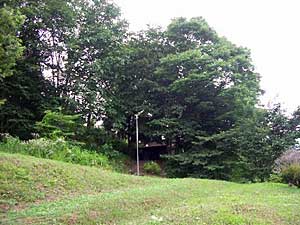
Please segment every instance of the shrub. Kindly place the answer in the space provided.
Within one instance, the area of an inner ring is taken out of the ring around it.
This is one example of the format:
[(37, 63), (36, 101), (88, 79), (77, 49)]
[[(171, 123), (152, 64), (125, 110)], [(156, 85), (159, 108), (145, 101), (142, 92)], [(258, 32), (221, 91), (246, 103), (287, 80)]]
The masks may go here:
[(273, 173), (273, 175), (272, 173), (268, 179), (268, 182), (277, 183), (282, 183), (283, 181), (282, 176), (279, 174)]
[(55, 140), (45, 139), (44, 138), (36, 139), (25, 142), (13, 137), (7, 137), (4, 142), (0, 142), (0, 151), (12, 153), (16, 153), (25, 154), (41, 158), (51, 159), (83, 165), (110, 168), (108, 157), (103, 154), (90, 151), (81, 148), (81, 146), (73, 143), (68, 142), (61, 138)]
[(151, 161), (150, 162), (146, 162), (143, 167), (144, 171), (147, 173), (155, 175), (159, 175), (161, 173), (161, 169), (158, 163)]
[(21, 152), (23, 150), (23, 146), (21, 145), (21, 141), (17, 138), (6, 135), (7, 136), (3, 136), (2, 139), (3, 143), (0, 142), (0, 150), (3, 151), (13, 153)]
[(289, 150), (285, 152), (275, 161), (274, 173), (280, 173), (283, 169), (288, 167), (289, 166), (295, 164), (299, 164), (300, 166), (300, 151), (296, 150)]
[(282, 177), (285, 182), (296, 186), (299, 188), (300, 188), (300, 165), (298, 164), (293, 164), (289, 166), (282, 170)]

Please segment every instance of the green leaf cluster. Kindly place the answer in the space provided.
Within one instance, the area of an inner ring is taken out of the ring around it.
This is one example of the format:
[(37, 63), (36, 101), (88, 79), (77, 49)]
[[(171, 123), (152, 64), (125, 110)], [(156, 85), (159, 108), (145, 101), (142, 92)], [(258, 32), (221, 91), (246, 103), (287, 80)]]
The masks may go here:
[(1, 82), (3, 77), (4, 77), (13, 75), (13, 71), (17, 60), (21, 57), (24, 50), (24, 46), (22, 44), (22, 40), (18, 36), (19, 31), (25, 19), (25, 16), (21, 14), (19, 10), (14, 9), (4, 5), (5, 6), (0, 8), (0, 80)]
[(80, 117), (80, 115), (66, 115), (60, 112), (55, 112), (48, 110), (47, 110), (44, 117), (43, 117), (42, 121), (36, 123), (36, 127), (38, 132), (44, 137), (47, 137), (52, 139), (56, 139), (60, 137), (70, 138), (75, 135), (76, 130), (79, 130), (78, 121)]

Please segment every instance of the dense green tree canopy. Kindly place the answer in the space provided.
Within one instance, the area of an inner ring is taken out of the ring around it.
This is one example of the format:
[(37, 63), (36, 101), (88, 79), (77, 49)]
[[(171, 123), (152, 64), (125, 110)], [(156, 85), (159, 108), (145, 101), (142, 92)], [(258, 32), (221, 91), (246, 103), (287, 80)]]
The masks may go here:
[[(144, 109), (145, 114), (140, 115), (140, 136), (143, 144), (156, 142), (167, 145), (169, 153), (166, 157), (166, 169), (169, 176), (182, 177), (187, 176), (239, 180), (245, 179), (254, 181), (266, 179), (271, 172), (274, 161), (284, 150), (295, 144), (299, 134), (299, 109), (290, 118), (284, 114), (279, 106), (269, 109), (259, 108), (260, 86), (260, 76), (255, 70), (249, 50), (235, 45), (225, 38), (220, 36), (202, 17), (188, 19), (184, 18), (175, 18), (166, 29), (149, 27), (145, 30), (133, 33), (127, 30), (128, 24), (121, 16), (120, 10), (113, 2), (106, 0), (2, 0), (0, 4), (0, 99), (6, 99), (6, 103), (0, 107), (0, 132), (14, 135), (27, 140), (36, 132), (49, 137), (57, 135), (76, 139), (73, 134), (79, 128), (85, 131), (78, 131), (81, 140), (87, 140), (91, 146), (96, 145), (109, 137), (121, 141), (126, 140), (129, 150), (135, 142), (135, 127), (134, 114)], [(58, 106), (62, 110), (58, 113), (54, 111)], [(147, 113), (151, 113), (152, 117), (146, 117)], [(103, 129), (95, 128), (100, 124)]]
[(17, 59), (21, 57), (24, 48), (22, 45), (21, 39), (17, 36), (20, 28), (24, 21), (24, 16), (18, 11), (6, 6), (0, 8), (0, 79), (4, 77), (9, 76), (13, 74), (13, 69), (16, 64)]
[(66, 65), (66, 83), (64, 84), (66, 92), (66, 96), (71, 99), (73, 98), (73, 106), (77, 112), (82, 114), (86, 119), (88, 126), (92, 126), (93, 122), (101, 119), (104, 113), (104, 105), (110, 95), (112, 87), (111, 80), (118, 72), (115, 66), (122, 62), (120, 57), (123, 41), (126, 36), (126, 22), (121, 19), (119, 8), (113, 4), (106, 1), (93, 0), (95, 1), (80, 1), (76, 6), (76, 26), (73, 31), (75, 33), (66, 41), (68, 58)]
[(160, 59), (160, 63), (155, 72), (159, 88), (158, 95), (165, 97), (157, 103), (156, 108), (160, 108), (158, 118), (150, 122), (156, 131), (162, 130), (156, 134), (166, 136), (169, 143), (175, 144), (176, 155), (170, 156), (170, 160), (176, 161), (188, 169), (182, 176), (190, 175), (219, 178), (226, 178), (221, 175), (225, 168), (226, 162), (238, 160), (234, 152), (228, 152), (224, 153), (225, 149), (219, 149), (212, 137), (217, 137), (224, 132), (228, 132), (236, 126), (240, 118), (248, 118), (252, 115), (260, 93), (259, 84), (259, 77), (252, 66), (249, 50), (237, 47), (222, 37), (218, 37), (215, 31), (209, 27), (202, 18), (195, 18), (188, 20), (180, 18), (172, 21), (166, 32), (173, 52)]
[[(16, 62), (22, 55), (23, 49), (24, 51), (24, 46), (22, 46), (21, 40), (18, 36), (19, 30), (24, 21), (24, 16), (20, 14), (20, 12), (4, 5), (0, 10), (0, 83), (2, 83), (4, 77), (11, 76), (13, 73)], [(0, 95), (0, 105), (2, 105), (7, 99), (1, 99)]]

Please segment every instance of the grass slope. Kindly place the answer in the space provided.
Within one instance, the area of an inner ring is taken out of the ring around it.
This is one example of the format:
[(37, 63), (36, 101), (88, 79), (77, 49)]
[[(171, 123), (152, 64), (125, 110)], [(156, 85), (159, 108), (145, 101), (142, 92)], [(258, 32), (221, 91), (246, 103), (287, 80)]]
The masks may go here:
[(269, 183), (257, 184), (239, 184), (221, 181), (190, 179), (166, 179), (150, 177), (138, 177), (120, 174), (94, 168), (47, 160), (15, 154), (0, 153), (0, 224), (300, 224), (300, 190), (286, 185)]

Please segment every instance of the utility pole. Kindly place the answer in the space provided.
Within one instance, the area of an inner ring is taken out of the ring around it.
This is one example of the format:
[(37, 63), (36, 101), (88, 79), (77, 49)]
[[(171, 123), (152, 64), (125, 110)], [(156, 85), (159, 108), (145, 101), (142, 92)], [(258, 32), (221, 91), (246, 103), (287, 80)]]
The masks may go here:
[(136, 161), (137, 167), (137, 176), (141, 175), (140, 174), (139, 167), (139, 145), (138, 147), (139, 143), (138, 130), (138, 114), (135, 115), (136, 123), (136, 159), (137, 163)]
[[(145, 111), (143, 110), (141, 111), (136, 114), (135, 113), (136, 127), (136, 159), (137, 163), (136, 161), (137, 171), (137, 176), (141, 175), (140, 174), (139, 156), (139, 131), (138, 122), (139, 116)], [(150, 113), (147, 114), (148, 117), (152, 117), (152, 114)]]
[(139, 115), (140, 115), (145, 111), (143, 110), (141, 111), (136, 114), (135, 113), (136, 125), (136, 159), (137, 163), (136, 161), (137, 171), (137, 176), (141, 175), (140, 174), (139, 156), (139, 137), (138, 133), (139, 133), (138, 125), (138, 121)]

